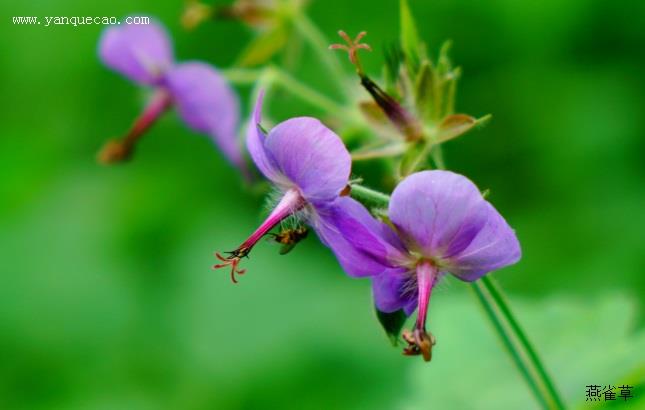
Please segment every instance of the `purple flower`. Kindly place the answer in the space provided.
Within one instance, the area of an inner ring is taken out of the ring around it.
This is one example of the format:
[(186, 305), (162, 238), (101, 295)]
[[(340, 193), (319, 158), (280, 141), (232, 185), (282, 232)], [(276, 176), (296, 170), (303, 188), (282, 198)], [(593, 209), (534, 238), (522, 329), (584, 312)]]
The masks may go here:
[(335, 202), (333, 221), (338, 233), (331, 239), (338, 243), (332, 249), (349, 276), (373, 276), (373, 293), (377, 309), (386, 314), (402, 310), (409, 316), (418, 308), (418, 315), (414, 332), (403, 334), (409, 344), (405, 354), (422, 354), (426, 360), (430, 360), (430, 350), (435, 339), (425, 331), (427, 309), (432, 289), (443, 274), (450, 273), (463, 281), (474, 281), (489, 272), (517, 262), (522, 254), (514, 232), (499, 213), (483, 197), (475, 185), (465, 177), (450, 171), (422, 171), (406, 178), (394, 189), (389, 206), (388, 214), (391, 226), (375, 220), (361, 204), (350, 198), (344, 197)]
[(311, 225), (321, 237), (329, 228), (333, 205), (347, 185), (351, 169), (351, 160), (350, 155), (340, 138), (318, 120), (310, 117), (298, 117), (287, 120), (279, 124), (266, 134), (260, 126), (263, 93), (261, 93), (256, 104), (247, 132), (247, 148), (256, 166), (272, 184), (281, 192), (281, 198), (266, 220), (235, 250), (225, 257), (218, 253), (216, 255), (223, 263), (215, 265), (215, 269), (230, 266), (232, 281), (236, 282), (235, 273), (242, 274), (246, 271), (238, 269), (239, 261), (248, 254), (258, 241), (279, 223), (294, 214)]
[(235, 92), (215, 68), (205, 63), (199, 62), (175, 63), (170, 40), (166, 30), (158, 23), (153, 21), (147, 25), (130, 25), (112, 26), (105, 30), (100, 40), (99, 55), (104, 64), (136, 83), (154, 88), (154, 92), (150, 101), (127, 135), (122, 140), (110, 142), (99, 156), (103, 162), (111, 162), (126, 159), (130, 155), (135, 143), (154, 122), (171, 106), (176, 106), (180, 116), (189, 127), (198, 132), (208, 134), (230, 162), (246, 172), (245, 164), (236, 137), (239, 120), (239, 103)]

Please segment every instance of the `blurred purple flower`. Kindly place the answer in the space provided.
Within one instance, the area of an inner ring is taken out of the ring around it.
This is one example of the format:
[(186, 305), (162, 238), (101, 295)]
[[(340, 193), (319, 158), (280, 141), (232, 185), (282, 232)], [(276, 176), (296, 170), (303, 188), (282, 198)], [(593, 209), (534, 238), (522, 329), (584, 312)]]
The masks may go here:
[(166, 31), (159, 23), (152, 21), (147, 25), (134, 25), (112, 26), (104, 31), (99, 44), (99, 55), (104, 64), (138, 84), (154, 87), (155, 91), (149, 103), (130, 131), (123, 140), (111, 142), (101, 154), (101, 158), (105, 163), (126, 159), (130, 154), (137, 139), (171, 106), (176, 106), (180, 116), (189, 127), (195, 131), (208, 134), (230, 162), (246, 173), (246, 169), (236, 135), (239, 122), (239, 104), (237, 96), (232, 88), (215, 68), (205, 63), (199, 62), (175, 63), (170, 40)]
[(329, 240), (337, 243), (332, 248), (347, 273), (352, 276), (373, 276), (373, 293), (377, 309), (388, 314), (402, 309), (409, 317), (418, 306), (418, 315), (414, 332), (403, 335), (409, 345), (405, 352), (409, 354), (423, 354), (426, 360), (430, 360), (430, 350), (434, 340), (425, 330), (427, 310), (432, 289), (443, 274), (450, 273), (465, 281), (474, 281), (489, 272), (517, 262), (522, 254), (514, 232), (499, 213), (483, 197), (475, 185), (465, 177), (448, 171), (435, 170), (416, 173), (404, 179), (393, 192), (389, 206), (390, 226), (373, 218), (361, 204), (348, 197), (340, 198), (335, 204), (333, 217), (336, 233), (331, 233)]
[(282, 221), (294, 214), (309, 223), (319, 235), (329, 229), (330, 217), (334, 203), (347, 185), (351, 169), (351, 157), (340, 138), (318, 120), (310, 117), (298, 117), (287, 120), (279, 124), (266, 134), (260, 126), (263, 93), (261, 93), (256, 104), (247, 132), (247, 148), (258, 169), (265, 175), (282, 194), (281, 199), (267, 218), (238, 248), (225, 257), (218, 253), (215, 255), (223, 262), (214, 268), (230, 266), (232, 279), (235, 283), (235, 273), (241, 274), (245, 271), (238, 268), (241, 258), (247, 256), (255, 244), (274, 227)]

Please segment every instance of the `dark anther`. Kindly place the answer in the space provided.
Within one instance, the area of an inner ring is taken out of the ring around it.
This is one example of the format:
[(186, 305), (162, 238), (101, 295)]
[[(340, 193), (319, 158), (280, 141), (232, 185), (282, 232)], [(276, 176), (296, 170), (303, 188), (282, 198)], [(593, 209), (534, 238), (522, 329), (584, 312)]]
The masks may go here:
[(404, 331), (402, 335), (403, 338), (409, 345), (403, 349), (403, 354), (408, 356), (417, 355), (422, 355), (425, 362), (429, 362), (432, 357), (432, 347), (436, 344), (436, 340), (432, 334), (419, 329), (414, 329), (413, 333), (408, 330)]
[(242, 257), (247, 257), (250, 252), (250, 248), (240, 248), (233, 251), (225, 252), (228, 256), (223, 256), (219, 253), (216, 253), (215, 256), (224, 263), (214, 265), (212, 268), (217, 269), (229, 266), (231, 267), (231, 279), (233, 283), (238, 283), (235, 274), (242, 275), (247, 271), (244, 269), (238, 269), (238, 265)]

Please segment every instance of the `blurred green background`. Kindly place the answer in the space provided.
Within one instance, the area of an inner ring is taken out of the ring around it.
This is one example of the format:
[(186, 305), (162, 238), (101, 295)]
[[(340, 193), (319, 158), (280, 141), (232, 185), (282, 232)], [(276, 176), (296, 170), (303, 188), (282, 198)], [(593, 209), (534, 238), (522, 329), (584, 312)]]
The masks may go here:
[[(95, 153), (106, 139), (123, 133), (141, 109), (143, 91), (99, 64), (96, 49), (100, 26), (12, 26), (10, 16), (119, 16), (141, 11), (159, 18), (172, 32), (178, 59), (203, 59), (227, 68), (252, 35), (248, 29), (232, 21), (207, 24), (190, 33), (179, 27), (182, 2), (142, 0), (105, 2), (53, 1), (2, 2), (0, 129), (0, 409), (516, 409), (538, 408), (466, 284), (448, 278), (435, 293), (429, 315), (430, 328), (438, 339), (432, 364), (404, 356), (387, 341), (373, 314), (369, 281), (346, 278), (329, 252), (312, 237), (284, 258), (273, 245), (262, 243), (245, 264), (249, 271), (235, 287), (225, 271), (212, 271), (213, 251), (235, 247), (259, 222), (262, 197), (249, 193), (207, 138), (188, 131), (173, 113), (163, 118), (144, 139), (132, 164), (108, 168), (95, 164)], [(645, 281), (644, 211), (645, 3), (595, 0), (491, 1), (410, 1), (422, 35), (434, 52), (445, 38), (454, 40), (453, 60), (464, 68), (457, 109), (477, 116), (493, 112), (494, 119), (487, 127), (445, 145), (448, 165), (492, 191), (490, 199), (516, 230), (525, 252), (520, 264), (495, 273), (570, 407), (586, 408), (585, 385), (636, 384), (635, 398), (614, 408), (643, 407), (645, 333), (642, 316)], [(311, 3), (308, 13), (331, 40), (340, 27), (350, 33), (365, 29), (375, 50), (398, 39), (398, 1), (322, 0)], [(314, 56), (306, 49), (294, 74), (324, 92), (332, 92)], [(275, 120), (318, 112), (283, 93), (268, 109)], [(377, 52), (362, 57), (368, 71), (378, 75), (383, 56)]]

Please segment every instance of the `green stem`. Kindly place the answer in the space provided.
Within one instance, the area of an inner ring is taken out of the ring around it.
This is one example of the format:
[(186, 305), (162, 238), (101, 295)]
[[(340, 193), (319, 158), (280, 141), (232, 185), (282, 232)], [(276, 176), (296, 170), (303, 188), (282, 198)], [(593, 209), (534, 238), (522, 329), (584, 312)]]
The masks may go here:
[[(347, 110), (343, 107), (324, 95), (304, 84), (283, 70), (275, 66), (269, 66), (262, 69), (249, 69), (233, 68), (222, 71), (223, 75), (231, 82), (235, 84), (251, 84), (258, 83), (262, 86), (270, 87), (276, 85), (280, 86), (295, 96), (310, 104), (334, 115), (338, 115), (342, 117)], [(346, 117), (342, 119), (355, 123), (355, 120)]]
[[(474, 290), (486, 313), (523, 376), (536, 397), (544, 408), (557, 410), (564, 409), (564, 405), (557, 392), (552, 381), (534, 348), (513, 314), (498, 284), (491, 278), (485, 276), (472, 284)], [(388, 206), (390, 197), (383, 193), (352, 183), (351, 196), (362, 202), (384, 208)]]
[(389, 203), (390, 197), (385, 194), (369, 188), (356, 184), (351, 184), (351, 196), (361, 202), (378, 207), (387, 207)]
[(335, 55), (330, 52), (329, 47), (330, 43), (311, 20), (303, 13), (294, 16), (293, 22), (295, 27), (310, 45), (313, 51), (317, 56), (321, 63), (325, 65), (330, 75), (334, 78), (333, 82), (338, 86), (339, 91), (351, 102), (352, 97), (349, 91), (350, 89), (346, 82), (346, 75)]
[(485, 276), (472, 284), (474, 290), (486, 313), (491, 320), (506, 347), (537, 398), (545, 409), (564, 409), (563, 403), (559, 396), (536, 351), (523, 330), (515, 318), (499, 285), (494, 279)]
[(246, 85), (255, 83), (264, 73), (264, 69), (256, 69), (234, 68), (230, 68), (221, 71), (224, 77), (230, 82), (234, 84), (241, 85)]
[(343, 113), (347, 111), (346, 109), (329, 98), (304, 84), (286, 72), (276, 67), (270, 67), (271, 73), (276, 83), (303, 100), (323, 110), (332, 115), (343, 117)]
[(345, 126), (361, 130), (366, 129), (366, 125), (360, 114), (354, 109), (344, 107), (328, 97), (303, 83), (282, 69), (276, 66), (271, 65), (261, 69), (253, 69), (233, 68), (222, 71), (223, 75), (232, 83), (242, 85), (255, 84), (252, 102), (254, 105), (259, 89), (264, 88), (267, 95), (272, 88), (278, 86), (302, 100), (342, 121)]

